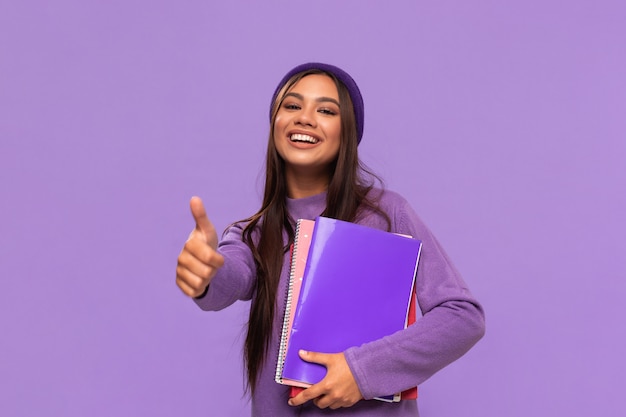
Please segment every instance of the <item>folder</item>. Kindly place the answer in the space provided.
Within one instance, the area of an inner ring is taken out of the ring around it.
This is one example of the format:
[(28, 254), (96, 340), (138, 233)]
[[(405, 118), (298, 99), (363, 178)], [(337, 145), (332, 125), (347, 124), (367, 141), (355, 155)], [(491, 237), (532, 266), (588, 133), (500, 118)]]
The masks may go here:
[[(318, 382), (324, 377), (326, 370), (322, 365), (305, 362), (298, 357), (298, 349), (330, 353), (336, 353), (391, 334), (402, 329), (415, 320), (416, 311), (414, 285), (421, 246), (420, 240), (352, 223), (320, 216), (314, 222), (310, 220), (297, 220), (296, 237), (292, 251), (292, 266), (276, 374), (276, 382), (299, 387), (306, 387)], [(387, 401), (415, 398), (418, 390), (413, 388), (397, 395), (378, 399)], [(301, 283), (298, 267), (305, 263)], [(304, 251), (308, 254), (303, 263)]]

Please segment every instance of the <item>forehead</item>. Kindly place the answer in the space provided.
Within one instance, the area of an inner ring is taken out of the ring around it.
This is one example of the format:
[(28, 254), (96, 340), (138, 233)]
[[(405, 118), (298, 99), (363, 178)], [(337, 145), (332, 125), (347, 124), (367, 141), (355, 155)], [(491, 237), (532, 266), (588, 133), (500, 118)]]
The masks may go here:
[(305, 76), (294, 84), (289, 91), (300, 94), (304, 96), (317, 97), (328, 97), (338, 100), (338, 93), (336, 85), (332, 78), (324, 74), (311, 74)]

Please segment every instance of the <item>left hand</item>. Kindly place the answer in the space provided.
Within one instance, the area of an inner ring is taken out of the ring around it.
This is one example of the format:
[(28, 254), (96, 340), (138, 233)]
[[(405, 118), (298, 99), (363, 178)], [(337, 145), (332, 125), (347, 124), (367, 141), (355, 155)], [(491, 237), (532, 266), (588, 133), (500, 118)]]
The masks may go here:
[(333, 409), (344, 407), (350, 407), (363, 398), (363, 397), (354, 378), (343, 353), (331, 354), (315, 352), (309, 352), (302, 350), (298, 354), (304, 361), (320, 364), (327, 368), (327, 372), (324, 378), (319, 382), (306, 389), (293, 398), (289, 400), (289, 405), (296, 406), (303, 404), (311, 399), (316, 406), (322, 409), (329, 407)]

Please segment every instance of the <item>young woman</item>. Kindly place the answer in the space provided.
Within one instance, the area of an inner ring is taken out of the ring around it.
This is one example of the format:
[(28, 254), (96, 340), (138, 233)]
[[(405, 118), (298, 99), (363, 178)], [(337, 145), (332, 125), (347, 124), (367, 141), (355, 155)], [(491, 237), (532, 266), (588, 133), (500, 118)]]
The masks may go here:
[[(251, 300), (250, 315), (244, 349), (244, 356), (254, 416), (326, 415), (377, 416), (418, 416), (416, 400), (388, 403), (371, 399), (419, 385), (439, 370), (467, 352), (484, 334), (484, 312), (435, 238), (407, 202), (399, 195), (376, 185), (377, 178), (360, 164), (357, 149), (363, 134), (364, 108), (360, 90), (350, 75), (335, 66), (319, 63), (307, 63), (290, 70), (280, 82), (272, 98), (270, 112), (270, 131), (267, 150), (265, 188), (262, 206), (255, 215), (229, 226), (220, 242), (199, 198), (192, 198), (190, 204), (196, 225), (178, 258), (176, 284), (204, 310), (220, 310), (239, 300)], [(353, 222), (397, 233), (408, 234), (423, 241), (416, 283), (417, 298), (423, 317), (406, 329), (384, 338), (338, 353), (300, 352), (304, 360), (324, 365), (328, 370), (323, 380), (289, 400), (287, 387), (274, 381), (289, 269), (288, 247), (293, 242), (295, 221), (300, 218), (313, 219), (320, 215)]]

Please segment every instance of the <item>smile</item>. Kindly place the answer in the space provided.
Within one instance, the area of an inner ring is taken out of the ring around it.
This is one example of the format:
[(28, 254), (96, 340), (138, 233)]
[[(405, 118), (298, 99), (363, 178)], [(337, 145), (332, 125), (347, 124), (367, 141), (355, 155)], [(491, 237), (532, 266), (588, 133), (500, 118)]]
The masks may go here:
[(304, 134), (299, 133), (295, 133), (290, 136), (290, 140), (293, 142), (302, 142), (315, 144), (319, 142), (317, 138)]

